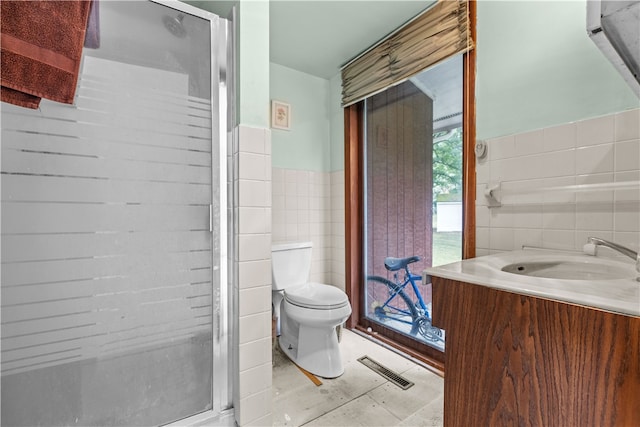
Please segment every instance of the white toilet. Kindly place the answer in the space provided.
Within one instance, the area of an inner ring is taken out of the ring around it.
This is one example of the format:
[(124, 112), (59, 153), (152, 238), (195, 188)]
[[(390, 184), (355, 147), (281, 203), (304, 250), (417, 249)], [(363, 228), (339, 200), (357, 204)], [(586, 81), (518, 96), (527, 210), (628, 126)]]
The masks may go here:
[(279, 345), (283, 352), (296, 364), (314, 375), (327, 378), (339, 377), (344, 371), (336, 331), (336, 327), (344, 322), (351, 313), (351, 307), (346, 294), (336, 287), (324, 284), (308, 282), (311, 266), (312, 242), (276, 244), (272, 245), (272, 291), (274, 312), (280, 327)]

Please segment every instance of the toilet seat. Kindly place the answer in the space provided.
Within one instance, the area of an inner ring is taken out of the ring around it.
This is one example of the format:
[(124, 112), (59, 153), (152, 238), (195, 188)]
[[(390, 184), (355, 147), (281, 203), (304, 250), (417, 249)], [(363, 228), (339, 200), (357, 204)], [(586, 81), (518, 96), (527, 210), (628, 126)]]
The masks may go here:
[(312, 282), (309, 282), (302, 285), (290, 288), (284, 290), (284, 299), (292, 304), (300, 307), (321, 310), (331, 310), (344, 307), (349, 304), (347, 295), (341, 290), (336, 287), (330, 285)]

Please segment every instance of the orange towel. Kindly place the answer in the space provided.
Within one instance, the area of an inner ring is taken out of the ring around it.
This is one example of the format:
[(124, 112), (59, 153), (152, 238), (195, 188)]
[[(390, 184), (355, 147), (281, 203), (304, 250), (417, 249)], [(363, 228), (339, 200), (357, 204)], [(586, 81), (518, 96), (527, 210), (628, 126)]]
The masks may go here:
[(7, 102), (29, 108), (38, 108), (41, 97), (64, 103), (73, 104), (91, 0), (56, 1), (44, 0), (2, 0), (0, 13), (1, 79), (1, 100)]

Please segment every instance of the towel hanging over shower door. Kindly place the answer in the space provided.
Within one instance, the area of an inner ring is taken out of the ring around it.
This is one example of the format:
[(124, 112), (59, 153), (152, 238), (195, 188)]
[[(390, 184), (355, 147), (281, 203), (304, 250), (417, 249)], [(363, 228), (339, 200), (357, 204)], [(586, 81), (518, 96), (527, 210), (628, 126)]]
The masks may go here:
[(1, 0), (1, 23), (1, 101), (37, 110), (41, 98), (69, 104), (73, 103), (91, 4), (91, 0), (55, 1)]

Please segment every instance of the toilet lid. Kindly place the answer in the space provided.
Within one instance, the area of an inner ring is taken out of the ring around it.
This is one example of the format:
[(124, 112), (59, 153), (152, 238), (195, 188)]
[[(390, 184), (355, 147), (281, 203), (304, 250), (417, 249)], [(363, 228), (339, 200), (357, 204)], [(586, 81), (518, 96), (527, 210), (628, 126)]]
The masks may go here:
[(343, 291), (334, 286), (318, 283), (310, 282), (305, 284), (284, 290), (284, 298), (291, 303), (298, 306), (316, 309), (334, 309), (343, 307), (348, 304), (348, 297)]

